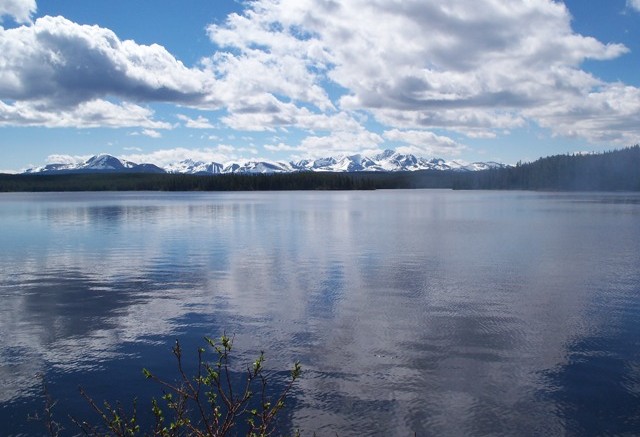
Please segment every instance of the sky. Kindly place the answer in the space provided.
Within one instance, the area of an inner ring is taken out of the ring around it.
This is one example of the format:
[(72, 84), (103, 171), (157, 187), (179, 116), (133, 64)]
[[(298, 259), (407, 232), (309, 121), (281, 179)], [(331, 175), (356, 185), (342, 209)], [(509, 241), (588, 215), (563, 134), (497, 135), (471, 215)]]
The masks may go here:
[(250, 0), (128, 0), (0, 0), (0, 172), (15, 172), (53, 162), (75, 162), (103, 152), (139, 163), (167, 164), (186, 159), (221, 162), (249, 160), (293, 160), (359, 153), (373, 154), (386, 149), (465, 162), (494, 161), (513, 164), (555, 154), (611, 150), (640, 143), (640, 0)]

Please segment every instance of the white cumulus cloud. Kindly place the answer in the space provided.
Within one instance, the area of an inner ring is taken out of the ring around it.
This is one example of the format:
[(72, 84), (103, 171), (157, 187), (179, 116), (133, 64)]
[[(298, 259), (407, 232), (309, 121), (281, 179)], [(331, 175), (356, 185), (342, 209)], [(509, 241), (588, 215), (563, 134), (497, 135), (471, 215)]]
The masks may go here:
[(148, 153), (134, 153), (121, 156), (121, 158), (138, 163), (149, 163), (154, 164), (160, 167), (165, 167), (174, 163), (189, 159), (196, 161), (209, 162), (215, 162), (224, 164), (234, 160), (238, 160), (243, 155), (233, 146), (222, 144), (215, 147), (203, 148), (196, 148), (178, 147), (170, 149), (164, 149), (158, 150)]
[[(24, 118), (20, 116), (19, 109), (28, 107), (40, 113), (40, 117), (49, 120), (45, 125), (65, 124), (63, 120), (55, 121), (56, 115), (76, 112), (83, 106), (115, 99), (124, 103), (115, 106), (131, 107), (131, 102), (168, 102), (184, 104), (211, 104), (212, 81), (209, 73), (199, 69), (187, 68), (160, 45), (141, 45), (129, 40), (120, 40), (111, 30), (100, 27), (76, 24), (62, 17), (46, 17), (38, 18), (32, 25), (8, 29), (0, 28), (0, 98), (4, 103), (5, 110), (2, 118), (4, 123), (25, 124)], [(35, 124), (35, 116), (28, 124)], [(99, 116), (94, 124), (99, 125)], [(15, 111), (6, 110), (12, 106)], [(132, 123), (125, 122), (124, 127)], [(17, 116), (12, 119), (12, 112)]]
[(154, 120), (154, 113), (151, 109), (130, 103), (114, 103), (104, 100), (94, 100), (83, 102), (71, 107), (59, 108), (54, 111), (42, 106), (37, 102), (19, 101), (12, 104), (7, 104), (0, 100), (0, 126), (10, 126), (14, 125), (29, 126), (62, 127), (90, 128), (103, 127), (117, 128), (122, 127), (143, 127), (151, 129), (168, 129), (172, 127), (169, 123)]
[(152, 138), (161, 138), (162, 134), (158, 131), (153, 129), (143, 129), (142, 131), (134, 133), (134, 135), (141, 135), (146, 136)]
[(50, 154), (46, 159), (46, 164), (80, 164), (85, 162), (90, 159), (91, 155), (72, 155), (54, 154)]
[[(218, 111), (215, 122), (235, 130), (297, 135), (262, 147), (268, 152), (294, 152), (310, 156), (378, 150), (393, 142), (423, 153), (458, 154), (469, 146), (452, 138), (493, 138), (534, 123), (556, 135), (582, 138), (596, 143), (634, 144), (640, 135), (639, 104), (640, 89), (624, 83), (609, 83), (584, 70), (585, 61), (606, 61), (625, 55), (630, 49), (619, 43), (605, 43), (573, 31), (570, 12), (562, 1), (546, 0), (258, 0), (242, 3), (243, 10), (205, 29), (212, 43), (212, 52), (194, 66), (187, 66), (159, 44), (145, 45), (119, 38), (112, 30), (96, 25), (77, 24), (63, 17), (45, 16), (30, 22), (36, 10), (35, 0), (0, 0), (0, 14), (25, 24), (7, 30), (0, 26), (0, 126), (97, 127), (129, 127), (154, 137), (174, 126), (160, 118), (148, 105), (165, 102), (176, 107)], [(178, 113), (174, 114), (185, 128), (216, 129), (206, 114), (193, 118)], [(234, 157), (242, 150), (203, 149), (199, 154)], [(626, 0), (629, 8), (640, 9), (640, 0)], [(261, 152), (250, 143), (245, 153)], [(176, 156), (182, 149), (171, 149)]]
[(404, 130), (392, 129), (383, 133), (384, 138), (390, 141), (407, 145), (402, 147), (405, 152), (409, 151), (420, 156), (447, 156), (458, 155), (467, 147), (446, 136), (438, 135), (432, 132), (423, 130)]
[(528, 111), (531, 116), (538, 120), (540, 124), (552, 130), (555, 134), (570, 137), (585, 138), (593, 143), (608, 144), (614, 143), (628, 145), (637, 144), (640, 137), (640, 89), (618, 83), (604, 86), (600, 89), (583, 96), (578, 96), (557, 101), (539, 108), (532, 109)]
[[(605, 114), (601, 103), (614, 96), (607, 88), (613, 87), (580, 68), (585, 60), (605, 61), (624, 55), (629, 49), (620, 43), (605, 43), (572, 31), (570, 14), (564, 3), (547, 0), (375, 0), (348, 0), (340, 2), (329, 0), (257, 0), (248, 4), (243, 14), (231, 14), (226, 22), (208, 27), (209, 37), (222, 49), (210, 59), (212, 68), (247, 85), (252, 97), (264, 100), (277, 97), (284, 104), (308, 103), (325, 112), (334, 106), (340, 111), (367, 111), (389, 128), (418, 129), (440, 128), (462, 133), (472, 138), (490, 138), (533, 121), (562, 136), (568, 130), (561, 126), (563, 118), (568, 116), (578, 100), (583, 99), (593, 117), (612, 121), (590, 123), (587, 131), (576, 133), (586, 139), (622, 137), (618, 129), (634, 120), (622, 107), (632, 103), (633, 93), (615, 96), (627, 102), (620, 105), (611, 102)], [(231, 127), (256, 129), (297, 123), (298, 119), (284, 118), (278, 104), (242, 109), (231, 107), (226, 121)], [(333, 84), (343, 91), (339, 98), (328, 103), (323, 86)], [(556, 102), (574, 102), (563, 106)], [(307, 142), (317, 142), (316, 135)]]
[(378, 134), (362, 129), (358, 131), (337, 131), (323, 136), (315, 135), (311, 135), (303, 139), (299, 144), (299, 148), (302, 152), (299, 157), (304, 158), (320, 158), (335, 155), (343, 155), (358, 152), (365, 153), (373, 151), (379, 151), (384, 139)]
[(640, 11), (640, 0), (627, 0), (627, 6), (636, 10), (636, 11)]
[(26, 23), (31, 21), (31, 17), (37, 10), (36, 0), (0, 0), (0, 22), (3, 16), (9, 16), (19, 23)]
[(177, 114), (177, 118), (184, 122), (184, 124), (187, 128), (198, 129), (209, 129), (216, 128), (209, 121), (206, 117), (199, 116), (195, 119), (190, 118), (182, 114)]

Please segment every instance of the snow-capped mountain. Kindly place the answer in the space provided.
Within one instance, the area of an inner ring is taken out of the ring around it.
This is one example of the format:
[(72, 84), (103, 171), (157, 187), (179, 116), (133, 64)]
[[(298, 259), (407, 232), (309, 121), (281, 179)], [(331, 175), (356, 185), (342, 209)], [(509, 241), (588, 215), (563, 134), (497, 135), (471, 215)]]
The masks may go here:
[(410, 154), (402, 154), (389, 149), (381, 153), (370, 157), (359, 154), (336, 157), (330, 157), (313, 160), (306, 160), (290, 163), (295, 170), (342, 172), (375, 171), (389, 172), (427, 170), (447, 170), (472, 171), (505, 167), (504, 164), (493, 162), (478, 162), (470, 164), (461, 163), (454, 161), (449, 161), (439, 158), (426, 159)]
[(292, 167), (290, 163), (262, 161), (244, 161), (241, 163), (231, 163), (226, 165), (223, 170), (223, 173), (252, 173), (256, 174), (273, 173), (283, 173), (295, 171)]
[(164, 170), (168, 173), (193, 174), (217, 174), (222, 173), (223, 165), (215, 162), (210, 162), (196, 161), (189, 159), (174, 163), (173, 163), (165, 167)]
[(411, 154), (402, 154), (389, 149), (372, 157), (359, 154), (323, 158), (312, 160), (308, 159), (294, 162), (258, 161), (244, 161), (223, 163), (196, 161), (189, 159), (174, 163), (162, 168), (152, 164), (138, 164), (104, 154), (95, 156), (84, 162), (76, 164), (60, 163), (49, 164), (43, 167), (28, 169), (24, 173), (84, 173), (107, 172), (130, 172), (197, 174), (218, 174), (241, 173), (257, 174), (272, 173), (281, 173), (305, 171), (320, 172), (390, 172), (428, 170), (474, 171), (505, 167), (505, 165), (497, 162), (477, 162), (468, 164), (436, 158), (428, 159), (415, 156)]
[(466, 165), (462, 166), (461, 169), (468, 171), (479, 171), (486, 170), (494, 168), (499, 168), (506, 167), (506, 165), (496, 162), (490, 161), (488, 162), (476, 162)]
[(105, 154), (101, 154), (92, 157), (82, 163), (77, 163), (49, 164), (42, 167), (28, 169), (23, 173), (163, 173), (166, 171), (152, 164), (138, 164), (117, 158), (113, 156)]

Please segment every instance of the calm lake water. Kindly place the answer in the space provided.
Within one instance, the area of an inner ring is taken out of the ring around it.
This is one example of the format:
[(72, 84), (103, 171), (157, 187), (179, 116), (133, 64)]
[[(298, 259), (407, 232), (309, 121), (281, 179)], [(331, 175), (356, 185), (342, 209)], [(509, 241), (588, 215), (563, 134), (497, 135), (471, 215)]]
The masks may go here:
[(44, 428), (26, 417), (42, 410), (42, 374), (61, 417), (88, 413), (76, 388), (81, 384), (95, 399), (120, 400), (127, 406), (137, 394), (141, 409), (148, 409), (148, 397), (161, 395), (159, 388), (142, 377), (142, 367), (167, 375), (175, 366), (170, 350), (175, 339), (182, 341), (187, 358), (205, 335), (235, 334), (239, 370), (263, 349), (267, 355), (266, 367), (282, 375), (297, 358), (305, 370), (282, 418), (284, 430), (300, 428), (304, 435), (454, 435), (591, 435), (640, 434), (640, 196), (633, 194), (567, 194), (417, 190), (409, 191), (242, 193), (65, 193), (0, 194), (0, 435), (40, 435)]

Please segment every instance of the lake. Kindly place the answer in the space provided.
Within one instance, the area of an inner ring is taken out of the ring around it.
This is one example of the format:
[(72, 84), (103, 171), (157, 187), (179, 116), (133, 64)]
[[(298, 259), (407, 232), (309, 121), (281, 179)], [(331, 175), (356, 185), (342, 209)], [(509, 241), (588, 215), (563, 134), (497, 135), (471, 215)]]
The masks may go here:
[(121, 400), (127, 407), (139, 395), (139, 410), (148, 409), (150, 397), (162, 395), (157, 385), (143, 378), (142, 367), (168, 376), (175, 367), (171, 348), (177, 338), (183, 344), (185, 358), (194, 357), (203, 336), (235, 335), (238, 369), (265, 350), (266, 368), (281, 376), (297, 358), (302, 364), (303, 376), (295, 386), (281, 420), (285, 432), (299, 428), (303, 435), (451, 435), (607, 435), (640, 433), (640, 195), (621, 193), (456, 192), (444, 190), (371, 191), (367, 192), (154, 193), (0, 193), (0, 435), (42, 435), (42, 424), (26, 419), (43, 408), (42, 379), (57, 402), (55, 409), (61, 417), (86, 415), (88, 407), (77, 391), (80, 385), (97, 400)]

